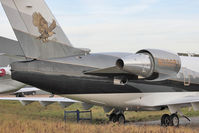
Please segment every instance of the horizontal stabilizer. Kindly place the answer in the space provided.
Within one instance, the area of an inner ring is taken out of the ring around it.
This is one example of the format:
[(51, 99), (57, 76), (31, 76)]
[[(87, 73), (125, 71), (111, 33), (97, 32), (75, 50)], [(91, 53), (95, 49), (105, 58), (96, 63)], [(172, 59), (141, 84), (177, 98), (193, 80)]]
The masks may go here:
[(64, 57), (79, 55), (83, 55), (87, 52), (82, 49), (74, 48), (65, 34), (62, 29), (50, 10), (44, 0), (28, 0), (30, 1), (24, 0), (2, 0), (0, 1), (6, 14), (15, 34), (18, 41), (24, 53), (24, 54), (27, 58), (38, 59), (48, 59)]

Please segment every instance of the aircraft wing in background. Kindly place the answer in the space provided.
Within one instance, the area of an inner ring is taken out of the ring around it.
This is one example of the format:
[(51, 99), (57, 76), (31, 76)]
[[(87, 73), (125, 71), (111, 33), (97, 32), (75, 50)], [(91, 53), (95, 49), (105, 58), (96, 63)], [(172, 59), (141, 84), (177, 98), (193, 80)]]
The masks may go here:
[(74, 103), (80, 102), (78, 101), (66, 98), (60, 97), (52, 97), (54, 98), (46, 97), (0, 97), (0, 100), (19, 101), (20, 101), (21, 104), (24, 105), (24, 106), (29, 104), (33, 102), (38, 102), (43, 106), (47, 106), (51, 104), (56, 102), (59, 103), (60, 106), (64, 108), (65, 108), (73, 104)]

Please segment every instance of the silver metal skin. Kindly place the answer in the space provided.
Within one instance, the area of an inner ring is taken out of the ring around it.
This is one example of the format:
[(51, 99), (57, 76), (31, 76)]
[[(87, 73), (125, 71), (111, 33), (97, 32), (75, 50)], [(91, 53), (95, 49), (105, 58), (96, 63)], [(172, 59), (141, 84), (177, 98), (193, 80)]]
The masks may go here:
[[(195, 107), (195, 109), (199, 109), (199, 69), (199, 58), (191, 57), (180, 57), (176, 54), (167, 51), (154, 49), (147, 49), (141, 50), (135, 54), (124, 53), (120, 55), (116, 53), (108, 54), (103, 53), (99, 54), (94, 54), (88, 53), (88, 50), (84, 50), (73, 47), (57, 22), (53, 30), (47, 30), (50, 33), (55, 33), (57, 34), (47, 35), (41, 32), (47, 27), (50, 29), (52, 22), (55, 22), (56, 20), (43, 0), (35, 0), (29, 1), (28, 6), (26, 0), (0, 0), (11, 24), (24, 54), (30, 60), (15, 62), (11, 64), (12, 74), (12, 79), (34, 86), (46, 91), (90, 104), (119, 109), (122, 110), (133, 110), (137, 111), (148, 110), (162, 110), (170, 106), (170, 112), (177, 112), (180, 108), (187, 104)], [(34, 13), (42, 15), (39, 19), (34, 23)], [(143, 80), (136, 77), (141, 76), (145, 77)], [(40, 26), (35, 26), (36, 23), (40, 23)], [(171, 110), (171, 105), (174, 106)]]
[(116, 62), (116, 66), (121, 69), (130, 73), (144, 77), (150, 77), (152, 74), (154, 70), (154, 64), (152, 59), (149, 54), (144, 54), (141, 53), (137, 54), (132, 54), (121, 59), (118, 59)]
[(167, 79), (177, 75), (181, 68), (181, 60), (179, 56), (177, 54), (163, 50), (155, 49), (144, 49), (137, 52), (138, 53), (148, 53), (152, 57), (154, 64), (154, 71), (156, 74), (157, 72), (159, 76), (158, 77), (159, 80)]
[[(3, 37), (0, 36), (0, 53), (2, 54), (6, 54), (12, 56), (17, 56), (24, 57), (24, 55), (23, 50), (22, 50), (20, 45), (18, 41), (13, 40)], [(5, 64), (6, 65), (8, 65), (8, 62), (5, 62), (5, 63), (1, 61), (0, 64), (1, 66)]]
[(138, 51), (137, 54), (133, 54), (129, 55), (117, 60), (116, 62), (116, 66), (121, 69), (135, 75), (141, 76), (145, 78), (147, 78), (151, 80), (161, 80), (170, 78), (174, 76), (180, 71), (181, 65), (181, 60), (178, 55), (173, 53), (161, 50), (151, 49), (146, 49)]

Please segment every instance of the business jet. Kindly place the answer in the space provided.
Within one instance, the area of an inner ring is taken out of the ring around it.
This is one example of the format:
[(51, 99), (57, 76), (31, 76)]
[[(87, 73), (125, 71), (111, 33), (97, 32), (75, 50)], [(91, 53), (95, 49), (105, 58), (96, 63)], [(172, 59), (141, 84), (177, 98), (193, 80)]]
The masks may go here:
[[(21, 82), (11, 79), (11, 68), (9, 64), (12, 62), (25, 60), (25, 58), (22, 50), (20, 46), (18, 41), (3, 37), (0, 36), (0, 94), (3, 94), (0, 96), (0, 100), (15, 100), (19, 101), (23, 105), (27, 105), (33, 102), (38, 102), (43, 106), (47, 106), (55, 102), (57, 102), (61, 107), (65, 108), (69, 106), (74, 103), (79, 102), (79, 101), (72, 100), (67, 98), (59, 97), (55, 97), (51, 94), (34, 87), (27, 87), (27, 85)], [(49, 98), (48, 96), (30, 97), (24, 98), (24, 95), (30, 95), (28, 94), (32, 94), (41, 95), (39, 94), (45, 95), (49, 95)], [(13, 94), (21, 98), (10, 97), (12, 96), (6, 97), (8, 96), (4, 94)]]
[[(188, 55), (181, 53), (176, 53), (164, 50), (154, 49), (144, 49), (140, 50), (135, 53), (90, 53), (90, 49), (77, 48), (73, 47), (53, 15), (47, 6), (44, 0), (34, 0), (30, 1), (24, 0), (0, 0), (25, 56), (26, 60), (11, 63), (11, 77), (15, 80), (67, 98), (84, 102), (91, 106), (96, 105), (103, 106), (106, 112), (111, 112), (109, 117), (110, 121), (117, 122), (125, 122), (124, 111), (152, 111), (169, 109), (172, 114), (163, 114), (161, 120), (161, 125), (166, 126), (179, 126), (179, 115), (183, 116), (181, 107), (192, 106), (195, 111), (199, 110), (199, 58), (195, 55)], [(185, 115), (184, 117), (190, 120)]]

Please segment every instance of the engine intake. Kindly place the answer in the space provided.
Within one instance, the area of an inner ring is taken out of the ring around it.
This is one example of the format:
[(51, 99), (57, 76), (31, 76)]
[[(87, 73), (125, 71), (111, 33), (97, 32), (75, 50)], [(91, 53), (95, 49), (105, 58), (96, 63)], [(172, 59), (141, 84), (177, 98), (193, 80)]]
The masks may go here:
[(151, 49), (147, 49), (145, 50), (141, 50), (136, 53), (117, 60), (116, 62), (116, 66), (121, 69), (135, 75), (141, 76), (148, 79), (163, 79), (168, 78), (177, 74), (179, 71), (181, 67), (181, 62), (180, 57), (176, 54), (169, 52), (161, 50)]

